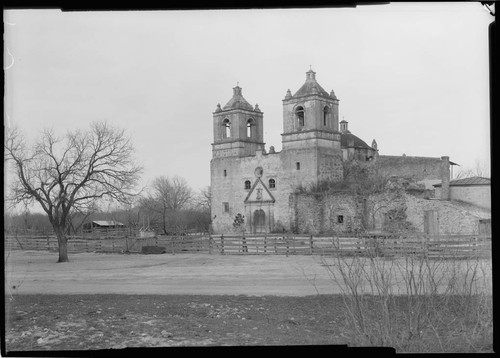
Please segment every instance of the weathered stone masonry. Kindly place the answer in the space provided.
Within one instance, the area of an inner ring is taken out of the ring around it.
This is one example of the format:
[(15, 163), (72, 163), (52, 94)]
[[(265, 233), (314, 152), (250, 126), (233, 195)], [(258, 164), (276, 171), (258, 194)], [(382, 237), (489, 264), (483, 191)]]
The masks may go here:
[(298, 186), (318, 182), (322, 180), (339, 180), (343, 179), (342, 156), (338, 126), (338, 100), (332, 90), (329, 94), (316, 81), (315, 72), (311, 70), (306, 73), (306, 80), (302, 87), (293, 95), (288, 91), (283, 102), (283, 119), (282, 152), (275, 152), (273, 146), (266, 152), (263, 139), (263, 114), (257, 106), (251, 106), (242, 96), (241, 88), (235, 87), (230, 101), (223, 108), (219, 104), (213, 115), (214, 132), (213, 155), (211, 163), (212, 217), (212, 231), (217, 232), (225, 232), (232, 231), (232, 224), (235, 216), (239, 213), (245, 215), (245, 228), (247, 232), (270, 232), (284, 229), (289, 230), (292, 224), (290, 220), (293, 215), (293, 205), (291, 206), (291, 196)]
[[(413, 231), (422, 233), (426, 231), (424, 221), (427, 212), (431, 211), (436, 214), (437, 224), (437, 231), (433, 234), (479, 234), (479, 220), (492, 217), (489, 211), (469, 204), (435, 199), (426, 199), (404, 191), (397, 191), (367, 196), (366, 206), (356, 199), (355, 195), (343, 193), (331, 194), (296, 194), (296, 214), (296, 232), (318, 234), (347, 233), (366, 230), (378, 232), (397, 231)], [(404, 215), (399, 218), (389, 218), (387, 214), (392, 212), (399, 212)], [(339, 216), (342, 216), (342, 222), (339, 222)], [(362, 219), (366, 218), (365, 224)]]
[[(389, 228), (387, 218), (401, 217), (401, 224), (419, 230), (421, 226), (414, 213), (418, 200), (397, 198), (370, 197), (362, 198), (345, 193), (327, 196), (296, 195), (297, 188), (328, 181), (332, 182), (344, 180), (343, 161), (362, 161), (373, 170), (388, 177), (392, 175), (409, 179), (433, 190), (432, 185), (442, 181), (441, 199), (449, 200), (450, 161), (448, 157), (434, 158), (378, 155), (378, 145), (374, 139), (371, 147), (348, 130), (346, 120), (339, 129), (339, 101), (333, 90), (328, 93), (317, 83), (315, 72), (311, 70), (306, 73), (306, 81), (294, 95), (288, 90), (283, 101), (283, 119), (282, 150), (277, 153), (273, 147), (266, 150), (263, 136), (264, 114), (257, 105), (252, 106), (243, 97), (241, 88), (237, 86), (233, 89), (233, 96), (223, 108), (218, 104), (213, 115), (213, 136), (211, 168), (211, 182), (212, 232), (217, 233), (233, 232), (233, 222), (236, 215), (241, 214), (245, 216), (244, 230), (249, 233), (271, 232), (296, 230), (306, 232), (344, 232), (368, 229), (379, 230)], [(440, 223), (443, 231), (453, 231), (451, 227)], [(423, 209), (432, 204), (419, 204)]]

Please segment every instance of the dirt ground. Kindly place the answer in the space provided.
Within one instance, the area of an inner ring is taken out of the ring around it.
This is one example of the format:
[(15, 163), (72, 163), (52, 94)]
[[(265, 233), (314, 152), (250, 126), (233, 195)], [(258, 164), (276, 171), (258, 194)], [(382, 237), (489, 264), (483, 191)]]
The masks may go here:
[[(29, 352), (33, 351), (119, 349), (129, 347), (232, 346), (269, 345), (273, 346), (302, 345), (363, 345), (347, 313), (340, 287), (330, 276), (331, 272), (339, 272), (334, 260), (315, 256), (281, 256), (185, 254), (139, 255), (101, 254), (93, 253), (71, 254), (69, 263), (56, 263), (58, 254), (38, 251), (13, 251), (5, 253), (6, 317), (6, 347), (9, 352)], [(455, 311), (455, 301), (451, 300), (433, 313), (433, 331), (428, 330), (418, 339), (398, 348), (403, 352), (491, 352), (491, 326), (488, 315), (483, 330), (478, 331), (476, 322)], [(483, 275), (480, 280), (491, 292), (491, 261), (480, 262), (482, 270), (475, 271)], [(395, 318), (405, 316), (407, 299), (400, 294), (395, 300)], [(436, 269), (445, 270), (454, 262), (435, 262)], [(397, 321), (397, 332), (407, 330), (406, 321)], [(377, 296), (370, 295), (367, 302), (377, 308)], [(396, 261), (381, 259), (377, 264), (392, 265)], [(379, 309), (366, 310), (377, 316)], [(445, 332), (437, 335), (436, 330)]]
[(150, 255), (132, 254), (128, 255), (87, 253), (71, 254), (69, 263), (56, 263), (58, 257), (56, 253), (36, 251), (11, 251), (5, 259), (6, 283), (6, 293), (19, 294), (184, 294), (211, 295), (270, 295), (301, 296), (336, 293), (332, 283), (318, 256), (270, 256), (244, 255), (172, 254)]
[[(42, 251), (9, 251), (5, 256), (6, 294), (193, 294), (200, 295), (301, 296), (342, 293), (341, 288), (331, 277), (331, 271), (338, 272), (333, 259), (325, 259), (320, 256), (238, 255), (179, 254), (142, 255), (138, 254), (107, 254), (89, 253), (71, 254), (69, 263), (56, 263), (58, 254)], [(480, 262), (482, 268), (478, 282), (491, 292), (491, 261)], [(435, 262), (435, 268), (444, 271), (448, 270), (451, 263)], [(403, 279), (397, 278), (395, 283), (404, 286)], [(468, 268), (464, 267), (463, 272), (467, 272)]]

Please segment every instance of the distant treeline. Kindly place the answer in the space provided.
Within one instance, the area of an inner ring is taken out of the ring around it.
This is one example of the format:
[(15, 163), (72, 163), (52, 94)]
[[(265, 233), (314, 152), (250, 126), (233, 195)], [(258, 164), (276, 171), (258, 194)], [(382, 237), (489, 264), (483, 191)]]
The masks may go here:
[[(136, 231), (140, 229), (145, 230), (152, 230), (159, 234), (169, 234), (164, 232), (162, 222), (162, 218), (145, 208), (138, 207), (125, 210), (106, 211), (98, 211), (86, 214), (76, 213), (71, 216), (67, 234), (70, 235), (76, 235), (81, 233), (83, 228), (83, 224), (93, 221), (117, 221), (125, 225), (125, 230)], [(186, 209), (180, 211), (169, 216), (167, 230), (172, 232), (208, 232), (210, 225), (210, 212), (205, 209)], [(4, 214), (4, 232), (8, 233), (21, 232), (52, 233), (53, 229), (46, 214), (38, 213), (27, 212), (20, 214)]]

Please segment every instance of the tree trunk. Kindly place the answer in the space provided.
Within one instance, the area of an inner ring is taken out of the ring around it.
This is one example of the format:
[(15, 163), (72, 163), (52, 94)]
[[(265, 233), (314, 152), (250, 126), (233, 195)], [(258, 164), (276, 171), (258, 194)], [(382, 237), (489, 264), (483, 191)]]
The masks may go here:
[(58, 242), (59, 256), (58, 263), (65, 262), (69, 262), (67, 250), (67, 237), (66, 237), (64, 228), (55, 228), (55, 230)]

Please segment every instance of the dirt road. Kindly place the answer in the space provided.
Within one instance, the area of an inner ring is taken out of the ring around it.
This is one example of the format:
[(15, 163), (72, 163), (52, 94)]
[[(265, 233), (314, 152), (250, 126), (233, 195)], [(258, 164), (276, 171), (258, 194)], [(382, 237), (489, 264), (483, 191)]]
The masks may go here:
[[(254, 255), (230, 256), (199, 254), (128, 255), (85, 253), (70, 255), (70, 263), (56, 263), (58, 254), (38, 251), (12, 251), (6, 259), (6, 293), (30, 294), (34, 293), (47, 294), (109, 293), (126, 294), (193, 294), (274, 295), (300, 296), (316, 294), (316, 289), (323, 294), (333, 293), (333, 286), (327, 272), (321, 265), (317, 256), (258, 256)], [(313, 285), (307, 278), (314, 281)]]
[[(152, 294), (246, 295), (253, 296), (273, 295), (284, 296), (304, 296), (308, 295), (340, 293), (342, 288), (332, 280), (328, 269), (336, 270), (335, 265), (325, 266), (333, 261), (326, 262), (319, 256), (236, 255), (180, 254), (145, 255), (135, 254), (128, 255), (88, 253), (70, 254), (70, 263), (56, 263), (58, 254), (39, 251), (11, 251), (5, 255), (6, 294)], [(484, 261), (479, 272), (479, 284), (487, 290), (491, 292), (491, 261)], [(450, 264), (438, 264), (441, 271), (449, 270)], [(403, 278), (395, 278), (395, 284), (404, 285)], [(462, 267), (463, 273), (470, 268)]]

